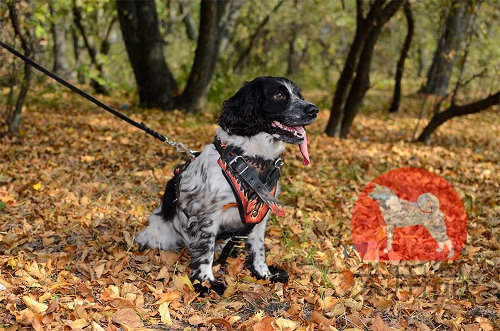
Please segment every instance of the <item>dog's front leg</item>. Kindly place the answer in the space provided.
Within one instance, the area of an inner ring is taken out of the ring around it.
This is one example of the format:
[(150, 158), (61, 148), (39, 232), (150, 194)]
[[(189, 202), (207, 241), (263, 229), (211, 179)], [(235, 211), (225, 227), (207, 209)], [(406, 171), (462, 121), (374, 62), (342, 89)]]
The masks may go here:
[(191, 280), (193, 281), (197, 280), (201, 282), (194, 285), (195, 289), (202, 294), (205, 294), (210, 290), (202, 284), (206, 280), (210, 283), (210, 288), (220, 295), (225, 291), (225, 287), (222, 282), (217, 282), (213, 274), (212, 270), (215, 246), (216, 235), (216, 231), (214, 227), (214, 223), (210, 220), (194, 220), (190, 219), (189, 222), (192, 225), (202, 225), (190, 231), (194, 234), (188, 246), (188, 249), (190, 253), (190, 266), (192, 270)]
[(264, 243), (265, 237), (265, 233), (268, 216), (266, 216), (262, 221), (255, 226), (249, 234), (246, 242), (246, 246), (248, 250), (248, 254), (247, 261), (248, 267), (254, 276), (259, 279), (269, 279), (274, 282), (279, 282), (284, 283), (288, 282), (288, 276), (285, 270), (275, 267), (268, 267), (265, 260), (265, 247)]
[(384, 250), (385, 253), (388, 253), (392, 248), (393, 237), (394, 227), (393, 225), (387, 225), (386, 228), (386, 238), (387, 245), (385, 249)]

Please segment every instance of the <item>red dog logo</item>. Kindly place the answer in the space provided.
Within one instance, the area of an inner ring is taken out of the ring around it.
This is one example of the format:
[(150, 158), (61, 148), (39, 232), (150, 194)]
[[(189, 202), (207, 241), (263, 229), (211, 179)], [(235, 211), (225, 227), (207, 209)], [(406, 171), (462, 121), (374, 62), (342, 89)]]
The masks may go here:
[(465, 243), (467, 223), (466, 213), (460, 198), (451, 185), (442, 178), (423, 169), (411, 168), (405, 168), (390, 171), (380, 176), (367, 186), (360, 196), (354, 208), (352, 220), (352, 228), (353, 240), (359, 253), (364, 260), (441, 260), (457, 258)]

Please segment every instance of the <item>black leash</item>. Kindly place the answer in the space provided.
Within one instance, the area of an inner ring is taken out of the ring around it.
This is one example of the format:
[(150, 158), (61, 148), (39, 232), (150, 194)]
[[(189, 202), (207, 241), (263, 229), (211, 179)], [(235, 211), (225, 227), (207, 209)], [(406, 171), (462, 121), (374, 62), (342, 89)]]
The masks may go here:
[(83, 91), (40, 65), (34, 61), (20, 53), (14, 49), (0, 41), (0, 46), (10, 52), (41, 72), (55, 80), (66, 87), (110, 113), (116, 116), (139, 129), (144, 131), (148, 134), (161, 141), (169, 144), (181, 152), (185, 152), (189, 155), (192, 156), (194, 152), (186, 147), (183, 143), (173, 141), (161, 134), (148, 127), (144, 122), (139, 123), (130, 118)]

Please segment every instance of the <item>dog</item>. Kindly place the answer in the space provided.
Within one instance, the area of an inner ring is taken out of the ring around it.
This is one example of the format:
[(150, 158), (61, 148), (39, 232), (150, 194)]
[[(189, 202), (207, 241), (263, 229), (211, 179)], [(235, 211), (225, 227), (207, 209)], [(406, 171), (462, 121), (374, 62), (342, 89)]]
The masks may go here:
[[(299, 145), (305, 165), (309, 164), (306, 133), (304, 127), (312, 123), (319, 111), (315, 104), (304, 100), (298, 86), (287, 78), (265, 76), (247, 82), (231, 97), (223, 103), (222, 110), (217, 119), (219, 127), (216, 131), (214, 143), (206, 145), (199, 156), (177, 169), (177, 173), (167, 184), (161, 204), (148, 218), (148, 225), (135, 239), (141, 250), (148, 248), (176, 251), (185, 246), (190, 254), (191, 279), (199, 292), (203, 292), (210, 288), (221, 294), (224, 290), (224, 285), (215, 279), (212, 271), (216, 242), (236, 234), (246, 234), (247, 266), (256, 278), (287, 282), (288, 276), (284, 270), (266, 265), (264, 241), (266, 226), (270, 211), (283, 216), (281, 206), (276, 198), (279, 193), (279, 186), (277, 182), (282, 162), (280, 156), (285, 148), (285, 143)], [(247, 187), (241, 192), (243, 174), (254, 173), (261, 181), (265, 169), (272, 169), (274, 184), (266, 183), (264, 188), (253, 190)], [(241, 176), (231, 168), (239, 163)], [(228, 162), (223, 162), (223, 156), (235, 156)]]
[(439, 200), (434, 194), (430, 193), (421, 194), (415, 202), (408, 201), (401, 199), (388, 187), (377, 184), (376, 183), (374, 189), (369, 193), (369, 197), (377, 201), (381, 213), (386, 224), (387, 241), (387, 245), (383, 252), (387, 253), (392, 249), (393, 233), (394, 229), (404, 227), (416, 225), (421, 225), (425, 227), (438, 244), (437, 253), (441, 252), (446, 244), (449, 250), (448, 258), (453, 257), (454, 253), (453, 246), (447, 234), (447, 228), (445, 222), (445, 217), (439, 208)]

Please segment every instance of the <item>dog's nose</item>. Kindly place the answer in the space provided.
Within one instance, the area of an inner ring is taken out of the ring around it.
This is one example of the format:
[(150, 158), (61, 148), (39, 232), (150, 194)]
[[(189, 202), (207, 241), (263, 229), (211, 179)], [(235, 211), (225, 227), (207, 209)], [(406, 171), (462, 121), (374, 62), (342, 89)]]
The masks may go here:
[(319, 111), (318, 107), (316, 105), (312, 104), (309, 104), (306, 109), (306, 113), (311, 116), (316, 116)]

